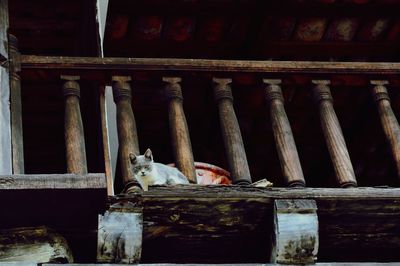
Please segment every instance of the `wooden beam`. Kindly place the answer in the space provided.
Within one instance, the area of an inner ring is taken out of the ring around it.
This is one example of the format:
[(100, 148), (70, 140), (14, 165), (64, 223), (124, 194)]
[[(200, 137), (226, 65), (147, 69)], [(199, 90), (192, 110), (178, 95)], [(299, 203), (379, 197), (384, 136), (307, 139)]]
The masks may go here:
[(135, 70), (170, 71), (235, 72), (277, 73), (296, 73), (319, 74), (369, 74), (373, 75), (396, 74), (400, 74), (400, 63), (393, 63), (389, 62), (385, 63), (371, 62), (325, 62), (317, 61), (313, 62), (307, 61), (255, 61), (233, 60), (216, 60), (194, 59), (128, 58), (107, 58), (85, 57), (59, 57), (22, 55), (21, 60), (22, 69), (58, 69), (81, 70)]
[[(398, 266), (398, 262), (387, 263), (365, 262), (352, 262), (348, 263), (344, 262), (328, 262), (326, 263), (317, 263), (312, 265), (319, 266)], [(185, 263), (184, 266), (277, 266), (277, 264), (273, 263), (272, 264), (268, 263), (231, 263), (227, 264), (199, 263)], [(77, 263), (73, 264), (62, 264), (68, 266), (124, 266), (127, 264), (94, 264)], [(140, 264), (134, 264), (137, 266), (172, 266), (181, 265), (183, 264), (165, 263), (152, 263)], [(42, 264), (45, 266), (59, 266), (59, 264)], [(36, 266), (36, 264), (30, 264), (24, 265), (17, 264), (20, 266)], [(8, 263), (3, 266), (10, 266)], [(0, 266), (4, 265), (0, 263)]]
[(196, 171), (194, 161), (189, 131), (186, 120), (185, 114), (183, 108), (183, 97), (180, 84), (181, 78), (177, 77), (163, 77), (163, 81), (166, 82), (165, 90), (169, 103), (169, 124), (172, 146), (173, 151), (174, 153), (175, 163), (177, 167), (188, 179), (191, 183), (197, 183)]
[(8, 51), (8, 28), (9, 24), (8, 15), (8, 0), (0, 0), (0, 129), (0, 174), (12, 174), (12, 166), (11, 139), (10, 108), (9, 104), (10, 96), (10, 86), (9, 65), (7, 60), (9, 56)]
[(320, 245), (318, 257), (324, 260), (335, 260), (339, 251), (342, 259), (358, 260), (362, 258), (371, 260), (376, 257), (375, 250), (383, 258), (393, 261), (400, 257), (392, 251), (400, 248), (400, 237), (397, 232), (400, 228), (400, 188), (350, 188), (346, 189), (288, 188), (264, 188), (233, 186), (215, 186), (184, 185), (173, 187), (150, 187), (149, 191), (137, 194), (121, 195), (110, 198), (110, 205), (123, 200), (136, 202), (139, 196), (143, 203), (144, 222), (142, 261), (167, 261), (181, 263), (190, 261), (227, 263), (226, 253), (230, 252), (229, 262), (267, 261), (267, 255), (270, 250), (268, 239), (272, 234), (274, 199), (308, 199), (315, 200), (318, 206), (318, 215), (320, 235)]
[(11, 118), (11, 126), (12, 148), (12, 152), (13, 174), (24, 174), (24, 160), (23, 137), (22, 112), (21, 91), (21, 79), (19, 73), (21, 71), (20, 58), (20, 54), (18, 50), (18, 41), (16, 37), (10, 34), (9, 37), (9, 46), (10, 68), (10, 96)]

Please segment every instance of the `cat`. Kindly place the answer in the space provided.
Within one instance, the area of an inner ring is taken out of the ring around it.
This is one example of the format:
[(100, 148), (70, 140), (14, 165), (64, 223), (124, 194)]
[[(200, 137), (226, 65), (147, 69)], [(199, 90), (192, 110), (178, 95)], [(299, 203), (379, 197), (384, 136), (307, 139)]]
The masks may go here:
[(145, 155), (139, 155), (137, 156), (131, 153), (129, 156), (131, 163), (131, 169), (133, 173), (134, 177), (139, 183), (144, 191), (148, 191), (148, 186), (153, 185), (161, 185), (168, 184), (166, 185), (182, 184), (189, 184), (187, 177), (181, 173), (178, 169), (159, 163), (154, 163), (153, 158), (152, 151), (148, 148), (144, 154)]

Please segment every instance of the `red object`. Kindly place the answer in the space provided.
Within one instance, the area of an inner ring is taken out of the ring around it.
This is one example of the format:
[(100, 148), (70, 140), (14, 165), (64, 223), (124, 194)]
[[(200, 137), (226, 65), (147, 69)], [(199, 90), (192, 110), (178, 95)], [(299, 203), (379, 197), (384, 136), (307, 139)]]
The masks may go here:
[[(217, 166), (210, 164), (199, 162), (195, 162), (196, 173), (197, 179), (197, 183), (203, 185), (217, 184), (226, 185), (230, 185), (231, 183), (230, 177), (230, 173), (227, 171)], [(175, 164), (169, 164), (169, 166), (175, 167)]]

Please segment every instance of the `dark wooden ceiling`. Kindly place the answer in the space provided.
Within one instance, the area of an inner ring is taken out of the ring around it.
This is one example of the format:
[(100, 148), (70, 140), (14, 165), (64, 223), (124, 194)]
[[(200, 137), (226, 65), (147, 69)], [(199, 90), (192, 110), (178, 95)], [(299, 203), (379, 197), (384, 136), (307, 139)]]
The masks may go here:
[(399, 59), (400, 27), (400, 0), (312, 0), (308, 1), (294, 0), (274, 1), (252, 0), (234, 0), (206, 1), (194, 0), (189, 1), (179, 0), (174, 1), (160, 0), (138, 1), (110, 1), (105, 36), (105, 55), (110, 56), (192, 58), (237, 59), (311, 60), (369, 61), (391, 61)]

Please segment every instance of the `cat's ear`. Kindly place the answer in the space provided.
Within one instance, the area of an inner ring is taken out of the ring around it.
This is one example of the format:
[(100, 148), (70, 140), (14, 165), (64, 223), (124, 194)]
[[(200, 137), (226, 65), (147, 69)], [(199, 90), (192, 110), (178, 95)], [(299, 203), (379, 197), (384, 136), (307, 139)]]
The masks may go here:
[(149, 149), (147, 149), (144, 155), (146, 159), (151, 160), (153, 160), (152, 151)]
[(135, 163), (137, 158), (136, 155), (135, 155), (132, 153), (130, 153), (129, 156), (130, 161), (133, 165)]

